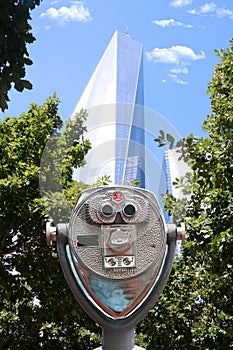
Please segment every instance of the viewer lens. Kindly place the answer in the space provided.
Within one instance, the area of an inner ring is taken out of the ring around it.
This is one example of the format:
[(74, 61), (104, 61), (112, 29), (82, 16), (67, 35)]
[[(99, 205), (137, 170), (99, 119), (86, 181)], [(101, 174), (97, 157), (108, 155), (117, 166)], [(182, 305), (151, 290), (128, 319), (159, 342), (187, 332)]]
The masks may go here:
[(102, 208), (102, 214), (107, 217), (112, 215), (113, 213), (113, 207), (109, 204), (105, 204)]
[(136, 210), (134, 205), (130, 204), (129, 204), (127, 205), (126, 205), (123, 211), (126, 216), (132, 216), (134, 215)]

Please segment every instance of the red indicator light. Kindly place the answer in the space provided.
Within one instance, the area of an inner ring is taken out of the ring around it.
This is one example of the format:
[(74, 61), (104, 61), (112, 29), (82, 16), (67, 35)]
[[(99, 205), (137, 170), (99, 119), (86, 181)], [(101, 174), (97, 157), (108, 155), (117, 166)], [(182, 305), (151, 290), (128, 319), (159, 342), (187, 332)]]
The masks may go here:
[(113, 197), (113, 199), (114, 201), (119, 203), (120, 202), (123, 200), (123, 196), (122, 192), (114, 192)]

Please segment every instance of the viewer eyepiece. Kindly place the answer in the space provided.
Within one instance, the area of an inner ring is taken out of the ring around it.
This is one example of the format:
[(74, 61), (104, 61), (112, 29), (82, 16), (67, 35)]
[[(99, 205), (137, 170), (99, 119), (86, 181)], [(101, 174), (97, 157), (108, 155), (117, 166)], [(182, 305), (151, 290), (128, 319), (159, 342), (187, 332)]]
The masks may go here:
[(102, 215), (106, 217), (110, 217), (113, 213), (113, 208), (111, 204), (104, 204), (102, 208), (101, 209)]
[(133, 216), (135, 214), (136, 210), (135, 206), (132, 204), (128, 204), (124, 207), (123, 211), (124, 215), (128, 216), (129, 217)]

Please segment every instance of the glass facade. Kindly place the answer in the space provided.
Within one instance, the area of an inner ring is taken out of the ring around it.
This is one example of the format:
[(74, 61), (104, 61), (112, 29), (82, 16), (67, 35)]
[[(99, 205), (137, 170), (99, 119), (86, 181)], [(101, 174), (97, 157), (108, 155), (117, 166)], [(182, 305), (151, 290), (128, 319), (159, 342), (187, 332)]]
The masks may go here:
[(136, 108), (137, 105), (143, 106), (144, 102), (143, 73), (143, 63), (142, 59), (143, 51), (142, 45), (126, 34), (116, 31), (113, 36), (83, 93), (75, 109), (74, 113), (79, 112), (82, 108), (88, 110), (87, 127), (87, 138), (92, 142), (92, 150), (87, 157), (87, 166), (79, 171), (79, 180), (89, 183), (95, 182), (97, 178), (105, 175), (109, 175), (113, 183), (119, 185), (126, 184), (136, 179), (139, 181), (141, 187), (145, 189), (145, 153), (144, 118), (143, 108)]

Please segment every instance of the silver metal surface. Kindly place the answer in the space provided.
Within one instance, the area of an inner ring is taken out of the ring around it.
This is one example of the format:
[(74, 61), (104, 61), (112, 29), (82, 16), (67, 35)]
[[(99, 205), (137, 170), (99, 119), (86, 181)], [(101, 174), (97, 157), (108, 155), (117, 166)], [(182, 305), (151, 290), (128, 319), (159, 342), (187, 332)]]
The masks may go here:
[(56, 241), (56, 237), (57, 231), (55, 226), (53, 226), (51, 222), (47, 222), (46, 225), (46, 241), (48, 246), (51, 246), (54, 240), (55, 241)]
[(183, 245), (185, 243), (186, 235), (185, 228), (185, 224), (183, 222), (180, 224), (181, 225), (177, 227), (177, 240), (180, 240)]
[[(178, 232), (175, 224), (165, 225), (162, 212), (154, 195), (146, 190), (116, 186), (87, 190), (82, 194), (71, 215), (69, 226), (57, 224), (57, 250), (63, 271), (69, 285), (76, 299), (84, 309), (95, 321), (101, 325), (103, 331), (102, 346), (94, 350), (146, 350), (134, 345), (135, 325), (141, 321), (159, 298), (167, 282), (173, 263), (177, 239), (184, 236), (184, 226)], [(135, 210), (130, 207), (124, 212), (126, 203), (134, 203)], [(109, 206), (103, 207), (101, 203), (105, 202)], [(50, 226), (48, 230), (50, 235)]]
[(124, 330), (124, 329), (120, 330), (108, 329), (103, 329), (102, 347), (100, 347), (94, 350), (146, 350), (142, 348), (135, 345), (134, 344), (134, 338), (135, 330), (133, 329), (128, 329)]
[(119, 186), (94, 189), (85, 192), (85, 200), (77, 202), (70, 219), (69, 230), (69, 238), (72, 259), (80, 282), (95, 302), (112, 317), (120, 319), (130, 313), (143, 300), (155, 281), (165, 256), (167, 239), (165, 225), (161, 211), (156, 199), (152, 194), (145, 190)]

